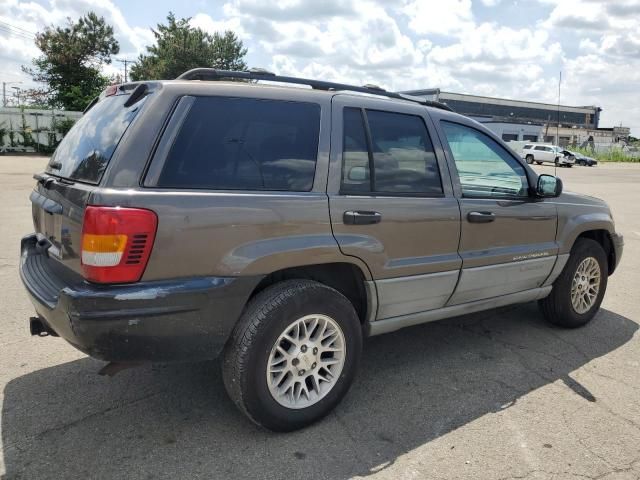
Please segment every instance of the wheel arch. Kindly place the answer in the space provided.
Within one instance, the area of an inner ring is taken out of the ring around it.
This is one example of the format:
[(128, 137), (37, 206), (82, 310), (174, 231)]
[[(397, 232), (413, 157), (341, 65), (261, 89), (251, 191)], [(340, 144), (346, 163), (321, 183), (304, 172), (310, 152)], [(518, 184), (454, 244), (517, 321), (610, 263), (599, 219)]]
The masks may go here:
[(608, 269), (608, 275), (613, 274), (617, 263), (615, 257), (616, 253), (608, 230), (604, 229), (595, 229), (591, 230), (586, 230), (580, 233), (575, 239), (574, 244), (581, 238), (590, 239), (600, 244), (604, 251), (607, 259)]
[(362, 325), (367, 325), (369, 321), (375, 317), (377, 309), (377, 294), (374, 282), (368, 280), (368, 272), (358, 265), (348, 262), (331, 262), (333, 263), (310, 264), (284, 268), (269, 273), (260, 281), (249, 296), (249, 300), (269, 286), (285, 280), (302, 279), (313, 280), (333, 288), (343, 294), (353, 305)]

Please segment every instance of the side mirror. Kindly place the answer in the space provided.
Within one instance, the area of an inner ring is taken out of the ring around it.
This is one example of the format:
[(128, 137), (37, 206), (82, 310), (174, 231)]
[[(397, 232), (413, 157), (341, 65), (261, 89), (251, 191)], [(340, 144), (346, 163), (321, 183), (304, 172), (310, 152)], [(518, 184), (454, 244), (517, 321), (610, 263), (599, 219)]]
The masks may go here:
[(536, 194), (540, 197), (558, 197), (562, 192), (563, 188), (563, 184), (561, 179), (552, 175), (545, 174), (541, 174), (538, 178), (536, 188)]

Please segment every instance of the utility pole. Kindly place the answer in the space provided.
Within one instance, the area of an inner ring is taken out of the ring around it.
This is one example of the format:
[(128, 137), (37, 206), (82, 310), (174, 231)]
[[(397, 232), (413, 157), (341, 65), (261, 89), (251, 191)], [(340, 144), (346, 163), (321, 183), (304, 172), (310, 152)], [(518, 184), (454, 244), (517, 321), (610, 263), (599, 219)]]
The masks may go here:
[(117, 62), (124, 64), (124, 82), (127, 83), (128, 79), (128, 64), (131, 64), (136, 62), (126, 59), (116, 59)]
[(20, 97), (21, 90), (20, 87), (14, 87), (16, 86), (10, 88), (16, 90), (16, 94), (15, 94), (17, 98), (18, 105), (16, 106), (20, 107), (21, 104)]
[(20, 84), (24, 82), (19, 81), (17, 82), (2, 82), (2, 86), (3, 104), (2, 102), (3, 107), (6, 107), (7, 105), (6, 94), (6, 87), (7, 85), (16, 84)]
[(560, 107), (561, 89), (562, 73), (560, 70), (559, 76), (558, 95), (557, 116), (556, 141), (556, 145), (560, 145), (559, 135), (560, 115)]

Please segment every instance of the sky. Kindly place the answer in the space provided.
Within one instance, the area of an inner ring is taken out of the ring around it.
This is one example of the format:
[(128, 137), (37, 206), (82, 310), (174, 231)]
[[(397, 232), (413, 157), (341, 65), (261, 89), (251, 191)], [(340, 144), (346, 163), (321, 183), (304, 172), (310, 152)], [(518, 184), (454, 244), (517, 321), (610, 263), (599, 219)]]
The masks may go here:
[[(223, 0), (219, 1), (47, 0), (0, 0), (0, 82), (24, 82), (7, 86), (29, 87), (29, 79), (19, 69), (39, 53), (32, 40), (33, 33), (49, 25), (60, 25), (93, 10), (113, 25), (122, 50), (115, 58), (135, 60), (153, 40), (151, 28), (164, 21), (170, 9), (179, 17), (190, 17), (192, 25), (211, 32), (229, 29), (237, 33), (249, 50), (245, 60), (250, 67), (261, 67), (281, 74), (358, 84), (373, 83), (392, 90), (438, 88), (448, 91), (554, 103), (558, 102), (558, 79), (562, 70), (561, 103), (565, 105), (596, 105), (602, 107), (601, 126), (625, 125), (631, 128), (633, 135), (640, 136), (640, 0), (336, 0)], [(107, 73), (122, 72), (123, 64), (116, 62), (106, 68)]]

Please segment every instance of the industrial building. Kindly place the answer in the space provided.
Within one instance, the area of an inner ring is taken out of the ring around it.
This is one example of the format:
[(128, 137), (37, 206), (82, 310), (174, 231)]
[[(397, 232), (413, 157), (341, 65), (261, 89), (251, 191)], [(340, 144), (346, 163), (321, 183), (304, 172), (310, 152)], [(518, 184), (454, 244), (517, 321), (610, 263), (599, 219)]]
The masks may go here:
[(484, 124), (506, 141), (533, 141), (551, 143), (564, 146), (577, 145), (609, 146), (617, 144), (624, 144), (630, 133), (629, 127), (600, 128), (599, 124), (601, 108), (597, 106), (568, 106), (464, 94), (442, 91), (438, 89), (422, 89), (402, 92), (412, 95), (445, 103), (456, 112), (470, 117)]

